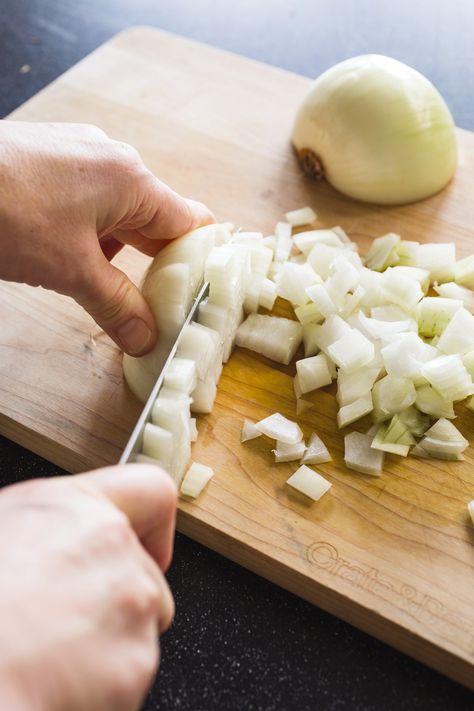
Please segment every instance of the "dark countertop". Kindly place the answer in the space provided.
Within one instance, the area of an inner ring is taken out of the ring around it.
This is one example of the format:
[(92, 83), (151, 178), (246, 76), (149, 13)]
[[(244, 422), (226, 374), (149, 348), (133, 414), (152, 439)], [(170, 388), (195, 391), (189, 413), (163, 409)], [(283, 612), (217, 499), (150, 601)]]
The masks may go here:
[[(144, 707), (147, 711), (166, 709), (201, 711), (265, 711), (346, 709), (460, 711), (474, 708), (474, 694), (344, 623), (237, 566), (183, 536), (177, 534), (174, 560), (168, 577), (177, 602), (176, 622), (162, 640), (163, 658), (160, 672)], [(168, 2), (141, 0), (0, 0), (0, 117), (7, 114), (115, 33), (133, 24), (149, 24), (313, 77), (334, 63), (352, 55), (372, 52), (388, 54), (415, 66), (435, 83), (449, 104), (458, 125), (474, 131), (474, 3), (469, 0), (378, 0), (245, 0), (235, 1), (179, 0)], [(0, 485), (34, 477), (60, 473), (59, 469), (0, 436)]]

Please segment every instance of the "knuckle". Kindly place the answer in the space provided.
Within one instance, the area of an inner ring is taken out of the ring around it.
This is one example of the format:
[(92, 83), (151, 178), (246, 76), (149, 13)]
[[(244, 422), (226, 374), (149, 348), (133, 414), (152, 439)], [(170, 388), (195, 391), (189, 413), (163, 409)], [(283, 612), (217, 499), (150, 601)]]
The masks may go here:
[(135, 535), (132, 529), (129, 521), (125, 514), (118, 510), (112, 509), (107, 516), (103, 518), (100, 524), (100, 530), (98, 533), (102, 545), (112, 551), (126, 551), (135, 539)]
[(116, 604), (125, 619), (130, 619), (156, 617), (157, 610), (160, 602), (160, 595), (157, 584), (155, 586), (150, 579), (143, 577), (136, 576), (133, 584), (126, 584), (117, 594)]

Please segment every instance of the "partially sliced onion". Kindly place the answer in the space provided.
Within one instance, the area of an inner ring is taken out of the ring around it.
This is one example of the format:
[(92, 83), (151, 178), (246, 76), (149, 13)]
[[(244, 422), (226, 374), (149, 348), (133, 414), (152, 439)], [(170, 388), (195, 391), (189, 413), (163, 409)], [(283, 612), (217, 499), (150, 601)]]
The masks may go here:
[(320, 499), (331, 487), (331, 483), (319, 474), (303, 464), (299, 467), (287, 481), (287, 484), (306, 496), (316, 501)]
[(286, 418), (279, 413), (274, 414), (256, 423), (255, 426), (261, 433), (271, 438), (286, 444), (295, 444), (299, 442), (303, 439), (303, 434), (298, 424)]
[(214, 473), (212, 468), (196, 462), (193, 462), (186, 473), (182, 482), (180, 490), (181, 494), (195, 499), (203, 490), (214, 474)]

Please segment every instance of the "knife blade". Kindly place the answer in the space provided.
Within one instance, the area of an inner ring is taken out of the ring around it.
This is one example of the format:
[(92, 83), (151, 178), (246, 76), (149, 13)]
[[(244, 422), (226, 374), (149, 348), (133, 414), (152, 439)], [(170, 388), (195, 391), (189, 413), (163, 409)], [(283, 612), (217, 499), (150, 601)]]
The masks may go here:
[(180, 340), (183, 333), (187, 326), (192, 322), (196, 320), (200, 303), (208, 296), (209, 290), (209, 283), (206, 281), (195, 298), (192, 306), (174, 343), (162, 369), (151, 392), (120, 458), (119, 464), (123, 464), (134, 461), (135, 456), (141, 451), (143, 439), (143, 434), (146, 424), (151, 421), (151, 414), (153, 406), (163, 385), (167, 370), (178, 349)]

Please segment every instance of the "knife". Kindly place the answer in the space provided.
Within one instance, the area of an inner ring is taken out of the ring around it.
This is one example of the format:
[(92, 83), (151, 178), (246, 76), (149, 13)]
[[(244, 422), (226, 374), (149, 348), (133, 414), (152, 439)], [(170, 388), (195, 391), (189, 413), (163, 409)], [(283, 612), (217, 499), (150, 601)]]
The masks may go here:
[(119, 464), (123, 464), (133, 462), (137, 454), (141, 452), (143, 440), (143, 434), (146, 424), (151, 421), (151, 414), (153, 406), (163, 385), (168, 368), (178, 349), (181, 337), (187, 326), (197, 318), (200, 303), (208, 296), (210, 283), (206, 282), (199, 291), (178, 335), (145, 405), (139, 417), (131, 435), (119, 460)]

